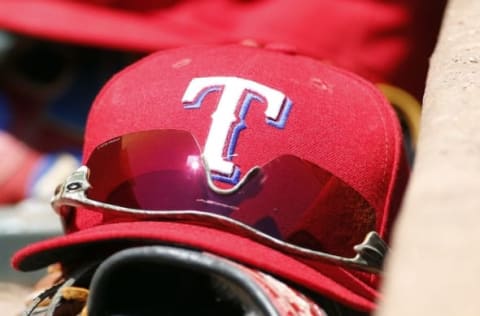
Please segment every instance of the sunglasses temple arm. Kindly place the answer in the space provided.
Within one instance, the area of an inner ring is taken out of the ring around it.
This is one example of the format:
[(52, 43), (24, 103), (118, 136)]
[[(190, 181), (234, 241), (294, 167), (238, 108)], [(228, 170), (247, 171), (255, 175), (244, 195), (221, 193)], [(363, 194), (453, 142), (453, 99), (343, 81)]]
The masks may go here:
[[(384, 260), (388, 250), (388, 246), (374, 230), (368, 233), (362, 243), (354, 246), (356, 256), (351, 258), (334, 255), (297, 246), (274, 238), (247, 225), (232, 219), (216, 214), (192, 210), (140, 210), (127, 208), (91, 200), (86, 196), (85, 191), (91, 187), (88, 181), (88, 167), (82, 166), (69, 176), (65, 182), (57, 188), (51, 202), (53, 208), (63, 219), (68, 218), (68, 207), (64, 206), (97, 208), (152, 218), (154, 217), (160, 220), (169, 220), (183, 222), (192, 222), (224, 227), (242, 234), (262, 243), (266, 243), (272, 247), (284, 252), (290, 253), (306, 259), (324, 261), (370, 272), (377, 273), (381, 272)], [(257, 174), (258, 169), (252, 169), (250, 175), (245, 177), (247, 179)]]
[(354, 249), (357, 255), (353, 260), (356, 262), (362, 262), (362, 264), (366, 264), (368, 266), (375, 267), (375, 272), (380, 272), (383, 267), (384, 260), (388, 252), (388, 246), (386, 243), (376, 232), (372, 231), (367, 234), (364, 240), (361, 244), (354, 246)]

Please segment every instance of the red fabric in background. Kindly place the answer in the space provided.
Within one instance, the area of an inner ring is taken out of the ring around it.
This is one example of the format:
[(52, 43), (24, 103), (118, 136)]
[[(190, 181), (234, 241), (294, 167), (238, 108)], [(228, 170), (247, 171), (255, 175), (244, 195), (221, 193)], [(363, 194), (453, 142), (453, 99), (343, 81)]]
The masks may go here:
[(327, 61), (365, 77), (373, 82), (387, 82), (400, 86), (418, 97), (422, 96), (429, 56), (434, 46), (444, 6), (446, 0), (430, 1), (402, 0), (391, 1), (379, 0), (304, 0), (300, 1), (282, 0), (225, 0), (137, 1), (128, 0), (118, 1), (95, 0), (87, 1), (51, 0), (40, 1), (31, 0), (5, 0), (0, 2), (0, 28), (42, 38), (85, 45), (145, 52), (184, 45), (202, 43), (227, 43), (253, 40), (263, 45), (276, 45)]

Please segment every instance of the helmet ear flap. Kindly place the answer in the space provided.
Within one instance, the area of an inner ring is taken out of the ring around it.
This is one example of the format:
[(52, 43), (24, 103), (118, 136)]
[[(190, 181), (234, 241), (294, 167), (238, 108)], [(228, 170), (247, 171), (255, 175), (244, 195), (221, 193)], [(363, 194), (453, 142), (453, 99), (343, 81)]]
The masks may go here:
[(202, 252), (173, 247), (159, 246), (149, 246), (127, 249), (119, 252), (106, 259), (98, 268), (92, 279), (88, 304), (88, 315), (114, 315), (118, 314), (127, 315), (157, 315), (160, 310), (162, 314), (175, 315), (225, 315), (240, 316), (253, 314), (263, 316), (280, 315), (262, 288), (244, 272), (228, 261)]
[(168, 246), (147, 246), (126, 249), (115, 254), (105, 260), (98, 268), (92, 278), (87, 306), (89, 315), (156, 315), (160, 312), (169, 315), (205, 315), (214, 316), (219, 315), (246, 316), (250, 315), (267, 316), (277, 316), (290, 315), (300, 310), (305, 313), (301, 315), (322, 316), (326, 313), (309, 299), (284, 283), (268, 275), (214, 255), (194, 250)]

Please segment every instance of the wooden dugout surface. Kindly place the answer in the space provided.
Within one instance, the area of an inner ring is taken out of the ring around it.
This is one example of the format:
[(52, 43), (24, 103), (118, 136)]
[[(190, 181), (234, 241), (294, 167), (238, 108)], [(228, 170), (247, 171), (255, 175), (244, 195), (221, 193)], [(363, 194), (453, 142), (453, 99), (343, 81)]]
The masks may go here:
[(416, 159), (400, 216), (395, 228), (392, 249), (387, 262), (383, 287), (383, 296), (376, 316), (453, 315), (480, 315), (480, 211), (480, 0), (449, 0), (445, 13), (437, 45), (431, 59), (423, 105)]

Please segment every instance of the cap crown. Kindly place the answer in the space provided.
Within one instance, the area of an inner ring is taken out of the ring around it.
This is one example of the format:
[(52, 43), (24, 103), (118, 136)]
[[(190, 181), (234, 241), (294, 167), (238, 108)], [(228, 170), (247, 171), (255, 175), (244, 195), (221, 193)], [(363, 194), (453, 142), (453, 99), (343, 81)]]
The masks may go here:
[(236, 46), (219, 47), (200, 46), (157, 53), (131, 66), (112, 79), (102, 91), (92, 107), (86, 130), (84, 152), (85, 161), (96, 146), (119, 135), (151, 129), (177, 129), (190, 131), (198, 142), (209, 166), (216, 176), (218, 186), (230, 186), (236, 183), (254, 166), (262, 166), (280, 155), (289, 154), (305, 159), (329, 171), (359, 192), (376, 210), (376, 229), (382, 234), (393, 215), (389, 213), (397, 207), (407, 169), (404, 163), (401, 133), (395, 114), (383, 96), (371, 84), (352, 74), (308, 58), (255, 48)]

